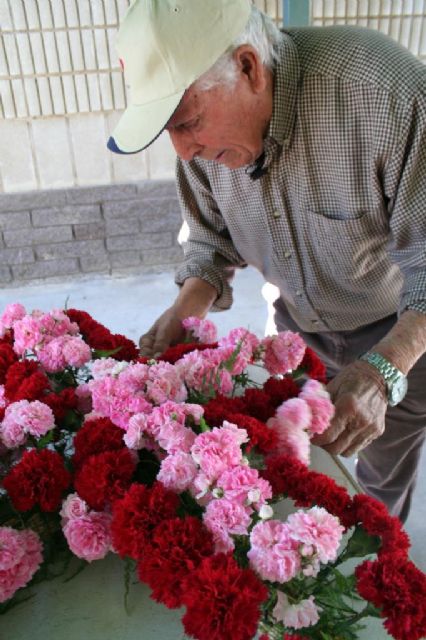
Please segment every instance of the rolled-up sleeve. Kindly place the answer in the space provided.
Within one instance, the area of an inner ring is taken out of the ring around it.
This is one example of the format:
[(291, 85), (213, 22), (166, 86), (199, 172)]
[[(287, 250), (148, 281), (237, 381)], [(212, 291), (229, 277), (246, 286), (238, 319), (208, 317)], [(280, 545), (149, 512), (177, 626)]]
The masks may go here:
[(385, 194), (388, 199), (388, 208), (390, 215), (391, 241), (389, 245), (389, 252), (392, 258), (398, 265), (404, 277), (399, 308), (399, 314), (406, 309), (413, 309), (426, 313), (426, 88), (418, 99), (412, 101), (404, 110), (401, 125), (401, 136), (385, 170), (384, 181)]
[(184, 263), (176, 270), (175, 281), (180, 286), (187, 278), (196, 277), (206, 281), (217, 290), (218, 296), (212, 309), (218, 311), (230, 308), (233, 300), (231, 283), (236, 269), (247, 266), (245, 262), (235, 248), (223, 218), (211, 192), (208, 179), (198, 161), (184, 162), (178, 159), (176, 171), (178, 195), (184, 220), (188, 224), (189, 236), (183, 243)]

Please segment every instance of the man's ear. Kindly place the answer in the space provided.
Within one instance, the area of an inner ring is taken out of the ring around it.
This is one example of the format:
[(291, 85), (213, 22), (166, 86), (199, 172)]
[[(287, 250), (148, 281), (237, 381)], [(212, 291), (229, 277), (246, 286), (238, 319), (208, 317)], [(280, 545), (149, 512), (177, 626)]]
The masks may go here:
[(249, 83), (252, 90), (256, 93), (260, 93), (266, 88), (267, 80), (267, 67), (263, 64), (257, 51), (252, 45), (240, 45), (233, 53), (234, 60), (236, 63), (240, 74), (245, 81)]

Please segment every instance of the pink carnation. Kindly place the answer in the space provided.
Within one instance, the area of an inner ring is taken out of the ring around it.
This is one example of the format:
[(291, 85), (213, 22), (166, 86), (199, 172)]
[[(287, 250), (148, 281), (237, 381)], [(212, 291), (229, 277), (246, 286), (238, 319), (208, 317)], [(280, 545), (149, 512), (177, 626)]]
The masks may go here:
[(257, 337), (246, 329), (241, 327), (234, 329), (225, 337), (219, 340), (219, 347), (225, 354), (227, 351), (226, 359), (233, 361), (231, 373), (237, 375), (243, 372), (247, 365), (253, 361), (255, 351), (259, 348), (260, 342)]
[(211, 500), (206, 508), (203, 518), (204, 525), (211, 531), (215, 542), (215, 553), (227, 552), (233, 550), (234, 544), (231, 535), (247, 535), (249, 526), (251, 522), (251, 517), (247, 510), (242, 505), (224, 498)]
[(277, 448), (279, 453), (293, 456), (305, 463), (308, 464), (310, 459), (310, 442), (309, 435), (307, 431), (311, 423), (312, 417), (312, 412), (307, 402), (298, 397), (285, 401), (278, 409), (275, 417), (269, 419), (267, 424), (277, 435)]
[(272, 489), (268, 482), (259, 477), (258, 471), (246, 465), (239, 465), (226, 470), (221, 475), (217, 481), (217, 488), (221, 489), (225, 498), (230, 501), (235, 502), (245, 507), (254, 506), (258, 509), (269, 499), (272, 497)]
[(121, 385), (127, 388), (129, 392), (134, 395), (138, 395), (145, 394), (146, 390), (146, 384), (149, 378), (150, 367), (146, 364), (138, 363), (129, 365), (128, 363), (118, 362), (111, 372), (111, 375), (118, 376)]
[(277, 520), (269, 520), (255, 525), (250, 535), (250, 540), (251, 548), (247, 555), (253, 569), (259, 574), (261, 578), (270, 581), (283, 583), (287, 582), (297, 575), (301, 569), (301, 558), (298, 549), (298, 543), (292, 539), (288, 526), (284, 523)]
[(59, 309), (54, 309), (49, 312), (45, 313), (38, 311), (32, 313), (32, 317), (37, 317), (43, 334), (50, 339), (66, 335), (77, 335), (79, 332), (79, 328), (77, 324), (71, 321), (65, 312)]
[(0, 603), (10, 599), (18, 589), (24, 587), (32, 578), (38, 569), (43, 560), (42, 551), (42, 544), (37, 534), (31, 530), (18, 531), (9, 527), (0, 527)]
[(27, 435), (23, 426), (14, 420), (12, 416), (5, 416), (4, 421), (0, 423), (0, 440), (7, 449), (14, 449), (24, 444), (27, 438)]
[(62, 506), (60, 513), (62, 520), (63, 525), (69, 520), (79, 518), (87, 514), (89, 510), (88, 504), (76, 493), (71, 494), (63, 501)]
[(217, 478), (227, 469), (240, 464), (242, 460), (242, 454), (241, 445), (249, 440), (246, 430), (240, 429), (234, 424), (224, 421), (222, 428), (214, 428), (210, 431), (197, 436), (191, 449), (191, 453), (195, 461), (200, 467), (202, 471), (211, 481)]
[(184, 426), (171, 418), (162, 424), (156, 439), (161, 448), (171, 454), (179, 452), (189, 453), (196, 437), (196, 435), (193, 430)]
[(271, 375), (284, 374), (297, 368), (303, 359), (306, 347), (305, 343), (299, 334), (289, 331), (285, 331), (273, 336), (264, 338), (261, 343), (265, 351), (264, 356), (264, 366)]
[(192, 333), (196, 339), (203, 343), (212, 343), (216, 341), (217, 337), (217, 329), (214, 323), (207, 319), (202, 319), (192, 316), (183, 320), (182, 323), (183, 327), (188, 331), (192, 332)]
[[(76, 335), (79, 330), (77, 324), (72, 322), (64, 312), (60, 310), (53, 310), (47, 314), (41, 311), (35, 310), (31, 314), (15, 321), (13, 326), (15, 342), (14, 343), (14, 350), (20, 355), (24, 354), (26, 350), (38, 353), (45, 348), (51, 341), (64, 336), (69, 336)], [(43, 353), (43, 356), (47, 363), (57, 367), (55, 371), (60, 370), (59, 363), (59, 348), (52, 348), (50, 352)]]
[(311, 423), (309, 427), (310, 435), (323, 433), (328, 427), (332, 418), (334, 415), (335, 409), (329, 394), (321, 383), (313, 379), (307, 381), (298, 397), (304, 400), (310, 407), (312, 415)]
[(91, 370), (94, 381), (103, 378), (108, 375), (117, 375), (126, 369), (129, 365), (129, 363), (122, 361), (119, 362), (111, 357), (106, 358), (100, 358), (96, 360), (91, 363)]
[(272, 613), (277, 622), (283, 622), (284, 626), (296, 629), (299, 629), (314, 625), (318, 622), (320, 609), (315, 603), (313, 595), (306, 599), (302, 600), (295, 604), (290, 604), (287, 595), (278, 590), (277, 595), (277, 602)]
[(179, 403), (185, 401), (187, 397), (187, 391), (184, 383), (176, 367), (170, 363), (164, 362), (157, 363), (149, 368), (149, 378), (146, 384), (146, 391), (148, 399), (154, 404), (161, 404), (169, 400)]
[(78, 337), (69, 337), (65, 342), (63, 346), (63, 355), (68, 366), (79, 368), (91, 360), (91, 350), (88, 344)]
[(6, 306), (4, 311), (0, 317), (0, 337), (3, 337), (6, 331), (12, 328), (14, 324), (17, 320), (21, 320), (26, 314), (25, 308), (22, 304), (16, 303), (11, 303)]
[(225, 350), (217, 349), (206, 349), (202, 351), (193, 351), (184, 355), (176, 364), (176, 368), (183, 380), (189, 388), (202, 392), (209, 393), (214, 390), (224, 394), (230, 393), (233, 388), (233, 382), (229, 371), (225, 368), (224, 364), (230, 354)]
[(157, 478), (167, 489), (180, 493), (188, 489), (191, 485), (197, 473), (197, 466), (189, 454), (182, 452), (178, 452), (167, 456), (162, 462)]
[(38, 359), (46, 371), (50, 373), (53, 373), (61, 371), (68, 365), (64, 355), (64, 346), (66, 342), (66, 338), (62, 336), (60, 337), (54, 338), (45, 344), (38, 352)]
[(344, 527), (340, 525), (339, 519), (329, 513), (323, 507), (314, 507), (305, 512), (301, 511), (291, 514), (288, 518), (287, 523), (290, 535), (292, 539), (304, 547), (313, 548), (313, 552), (317, 554), (320, 561), (324, 563), (335, 560), (344, 530)]
[(106, 513), (92, 511), (80, 517), (69, 519), (65, 524), (63, 528), (64, 535), (72, 552), (78, 557), (90, 562), (104, 558), (111, 549), (111, 534), (110, 530), (111, 516)]
[(4, 408), (6, 405), (6, 400), (5, 389), (4, 385), (0, 384), (0, 408)]
[(42, 347), (38, 352), (38, 358), (46, 371), (52, 373), (61, 371), (68, 366), (76, 367), (80, 367), (88, 362), (91, 358), (91, 350), (88, 344), (84, 342), (81, 338), (68, 335), (64, 335), (53, 338)]
[(128, 428), (123, 438), (125, 443), (129, 449), (136, 450), (146, 448), (150, 441), (146, 439), (150, 437), (149, 418), (149, 414), (142, 413), (140, 414), (136, 414), (129, 419)]
[(26, 434), (39, 438), (55, 427), (54, 416), (52, 410), (45, 404), (36, 400), (34, 401), (22, 400), (11, 404), (6, 409), (4, 418), (0, 428), (1, 437), (5, 445), (9, 448), (13, 448), (22, 444), (25, 440)]
[(14, 322), (13, 329), (14, 327), (14, 343), (13, 348), (18, 355), (22, 355), (27, 351), (34, 352), (39, 345), (42, 344), (44, 337), (42, 333), (39, 321), (35, 318), (29, 315), (28, 315)]
[(79, 412), (83, 414), (89, 414), (92, 410), (92, 395), (90, 390), (90, 386), (86, 383), (82, 383), (75, 389), (75, 393), (78, 401), (77, 408)]
[(125, 430), (127, 430), (130, 418), (135, 414), (140, 413), (148, 413), (152, 410), (152, 406), (146, 398), (142, 389), (135, 390), (132, 386), (127, 386), (127, 380), (122, 379), (122, 375), (117, 378), (110, 376), (105, 376), (104, 378), (90, 381), (89, 386), (92, 394), (93, 408), (95, 412), (105, 417), (109, 417), (113, 423)]

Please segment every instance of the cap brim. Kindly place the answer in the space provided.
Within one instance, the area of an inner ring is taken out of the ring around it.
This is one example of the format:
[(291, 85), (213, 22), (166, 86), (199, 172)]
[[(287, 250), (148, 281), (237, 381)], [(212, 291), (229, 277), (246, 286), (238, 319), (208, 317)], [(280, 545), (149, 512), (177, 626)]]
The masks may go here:
[(178, 93), (158, 101), (152, 102), (145, 105), (131, 105), (127, 107), (108, 141), (107, 148), (116, 153), (127, 154), (137, 153), (149, 146), (162, 132), (182, 99), (184, 91)]

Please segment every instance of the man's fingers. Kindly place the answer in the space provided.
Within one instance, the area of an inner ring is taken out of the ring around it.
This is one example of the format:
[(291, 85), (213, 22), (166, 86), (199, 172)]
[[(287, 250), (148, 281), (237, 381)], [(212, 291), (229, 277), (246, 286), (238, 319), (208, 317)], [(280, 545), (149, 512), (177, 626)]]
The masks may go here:
[(325, 432), (312, 438), (312, 443), (317, 446), (323, 447), (324, 445), (328, 445), (336, 441), (342, 433), (344, 433), (347, 428), (347, 424), (348, 418), (344, 411), (340, 411), (338, 403), (336, 403), (336, 412), (329, 426)]
[(340, 455), (344, 457), (349, 457), (355, 454), (365, 448), (375, 440), (375, 436), (366, 436), (366, 434), (362, 434), (357, 438), (346, 448), (341, 451)]
[(153, 356), (153, 347), (155, 343), (155, 333), (148, 332), (142, 336), (139, 341), (140, 353), (141, 356), (148, 357)]

